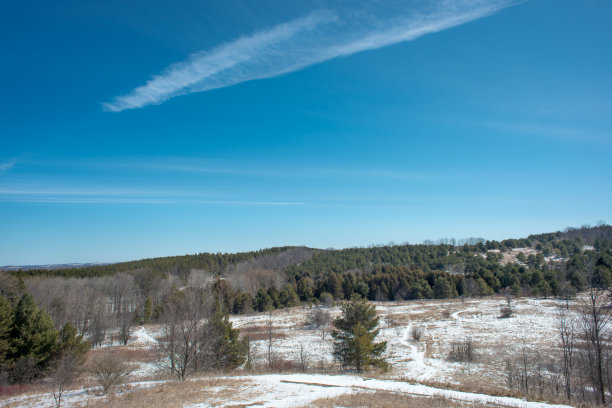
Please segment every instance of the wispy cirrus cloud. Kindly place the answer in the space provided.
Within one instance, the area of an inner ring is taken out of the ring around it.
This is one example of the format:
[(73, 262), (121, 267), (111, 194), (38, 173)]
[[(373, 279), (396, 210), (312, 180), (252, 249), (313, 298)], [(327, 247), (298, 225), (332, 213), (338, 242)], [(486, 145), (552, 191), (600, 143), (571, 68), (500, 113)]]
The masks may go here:
[(243, 176), (265, 178), (342, 178), (365, 177), (380, 179), (429, 180), (435, 177), (429, 172), (409, 172), (385, 168), (381, 169), (373, 168), (312, 166), (297, 168), (295, 163), (287, 164), (275, 163), (273, 167), (264, 162), (247, 162), (243, 161), (237, 162), (217, 162), (204, 159), (182, 158), (165, 158), (161, 159), (133, 160), (127, 162), (113, 162), (113, 166), (117, 167), (122, 165), (128, 167), (165, 172), (215, 174), (233, 176)]
[(556, 140), (562, 140), (572, 142), (602, 144), (612, 144), (612, 134), (608, 132), (586, 128), (578, 128), (570, 126), (565, 126), (557, 124), (514, 121), (515, 122), (485, 122), (478, 125), (506, 133)]
[(5, 171), (9, 170), (15, 166), (17, 162), (16, 158), (11, 160), (5, 163), (0, 163), (0, 171)]
[(132, 189), (126, 190), (101, 188), (75, 189), (53, 188), (18, 188), (0, 189), (0, 202), (33, 203), (92, 204), (150, 204), (163, 205), (180, 204), (236, 206), (278, 207), (283, 206), (300, 206), (309, 205), (309, 203), (298, 201), (281, 200), (233, 199), (215, 198), (208, 194), (200, 194), (188, 191), (152, 190), (138, 190)]
[(176, 96), (230, 86), (250, 80), (268, 78), (291, 72), (328, 60), (405, 41), (410, 41), (427, 34), (437, 32), (488, 16), (506, 7), (516, 4), (518, 0), (441, 0), (426, 2), (426, 6), (399, 0), (389, 0), (384, 2), (377, 1), (333, 7), (325, 10), (314, 11), (305, 16), (213, 48), (192, 55), (185, 61), (173, 64), (141, 86), (102, 105), (106, 110), (116, 112), (161, 103)]

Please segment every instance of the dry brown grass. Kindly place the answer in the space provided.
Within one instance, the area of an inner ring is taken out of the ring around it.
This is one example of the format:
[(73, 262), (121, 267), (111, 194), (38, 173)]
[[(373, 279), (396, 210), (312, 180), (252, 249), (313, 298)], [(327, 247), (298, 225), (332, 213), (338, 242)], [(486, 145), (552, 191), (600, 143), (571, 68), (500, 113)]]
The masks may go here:
[(325, 398), (317, 400), (308, 405), (320, 408), (346, 407), (373, 408), (395, 408), (399, 407), (406, 408), (420, 408), (424, 407), (433, 408), (486, 408), (486, 405), (454, 401), (450, 399), (439, 397), (421, 397), (382, 391), (375, 392), (363, 392), (347, 394), (332, 398)]
[(245, 393), (250, 385), (249, 381), (242, 379), (238, 380), (228, 379), (198, 379), (181, 382), (169, 382), (153, 388), (134, 390), (117, 396), (113, 396), (79, 405), (81, 407), (96, 408), (180, 408), (187, 404), (205, 402), (213, 406), (223, 401), (231, 400), (238, 392)]
[[(240, 328), (240, 332), (243, 338), (248, 336), (250, 341), (261, 340), (267, 340), (269, 337), (268, 329), (269, 330), (268, 326), (264, 325), (254, 325), (250, 326), (245, 326)], [(281, 328), (277, 327), (272, 327), (271, 331), (272, 333), (272, 339), (278, 339), (287, 337), (287, 334), (281, 332)]]
[(433, 341), (430, 339), (428, 339), (425, 344), (425, 350), (424, 357), (427, 358), (433, 358), (434, 354), (434, 348)]
[(109, 348), (92, 350), (88, 354), (88, 360), (94, 359), (101, 354), (111, 353), (121, 358), (125, 361), (132, 362), (149, 362), (155, 360), (156, 356), (153, 350), (147, 349), (118, 347)]
[[(517, 390), (511, 390), (504, 386), (493, 384), (487, 380), (487, 375), (483, 376), (471, 370), (470, 375), (464, 375), (459, 384), (452, 384), (447, 382), (427, 381), (418, 381), (419, 384), (437, 388), (472, 393), (489, 395), (491, 396), (510, 397), (522, 399), (526, 397)], [(544, 395), (538, 399), (548, 403), (563, 404), (568, 404), (568, 401), (560, 396), (548, 395)], [(418, 383), (410, 380), (405, 381), (409, 383)]]
[(46, 384), (36, 383), (35, 384), (4, 386), (0, 387), (0, 406), (5, 407), (17, 407), (22, 405), (21, 401), (9, 404), (6, 401), (14, 397), (20, 396), (37, 395), (48, 391), (48, 387)]

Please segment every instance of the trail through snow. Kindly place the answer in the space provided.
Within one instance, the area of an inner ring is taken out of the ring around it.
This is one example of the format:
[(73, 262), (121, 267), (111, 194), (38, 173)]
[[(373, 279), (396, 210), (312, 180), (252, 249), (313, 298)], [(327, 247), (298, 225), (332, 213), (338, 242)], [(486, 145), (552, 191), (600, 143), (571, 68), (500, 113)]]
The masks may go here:
[(400, 340), (400, 343), (407, 347), (410, 351), (410, 355), (409, 357), (411, 361), (408, 364), (409, 371), (405, 374), (413, 378), (417, 378), (422, 380), (429, 379), (435, 374), (435, 370), (425, 362), (425, 351), (419, 351), (417, 345), (411, 343), (409, 339), (412, 327), (412, 321), (406, 328)]

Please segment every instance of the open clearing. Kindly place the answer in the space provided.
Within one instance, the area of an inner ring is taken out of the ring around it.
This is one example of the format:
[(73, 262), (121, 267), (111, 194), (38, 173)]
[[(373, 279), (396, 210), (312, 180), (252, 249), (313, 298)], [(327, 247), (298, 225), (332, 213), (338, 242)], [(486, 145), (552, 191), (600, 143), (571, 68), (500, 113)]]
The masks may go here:
[[(125, 386), (111, 399), (96, 395), (96, 388), (86, 379), (81, 389), (68, 393), (64, 406), (144, 406), (151, 408), (158, 406), (221, 407), (244, 406), (255, 407), (336, 406), (344, 395), (391, 393), (405, 398), (422, 397), (438, 399), (442, 406), (475, 406), (542, 407), (550, 405), (508, 397), (493, 397), (489, 395), (508, 395), (503, 359), (518, 355), (523, 348), (536, 351), (549, 356), (556, 352), (557, 335), (556, 320), (559, 301), (547, 299), (518, 299), (512, 301), (514, 317), (501, 319), (499, 308), (507, 304), (502, 296), (482, 299), (409, 301), (376, 303), (381, 329), (377, 341), (388, 341), (386, 357), (392, 368), (387, 373), (368, 373), (363, 376), (346, 375), (334, 363), (331, 352), (333, 339), (327, 334), (323, 340), (320, 331), (305, 325), (311, 309), (302, 307), (276, 311), (271, 314), (257, 314), (231, 317), (235, 327), (254, 333), (271, 323), (273, 332), (272, 351), (275, 359), (284, 361), (293, 372), (257, 375), (237, 369), (234, 376), (220, 375), (195, 378), (182, 384), (169, 381), (147, 357), (154, 346), (160, 328), (153, 325), (135, 328), (128, 346), (107, 348), (122, 353), (139, 365), (129, 385)], [(52, 396), (41, 391), (5, 399), (0, 405), (14, 407), (52, 406)], [(469, 363), (447, 361), (451, 343), (472, 338), (476, 351), (476, 361)], [(264, 338), (251, 341), (256, 371), (261, 372), (266, 363), (268, 340)], [(307, 366), (307, 373), (296, 375), (301, 349)], [(412, 328), (417, 326), (425, 330), (419, 342), (412, 339)], [(339, 307), (329, 309), (334, 317), (340, 313)]]

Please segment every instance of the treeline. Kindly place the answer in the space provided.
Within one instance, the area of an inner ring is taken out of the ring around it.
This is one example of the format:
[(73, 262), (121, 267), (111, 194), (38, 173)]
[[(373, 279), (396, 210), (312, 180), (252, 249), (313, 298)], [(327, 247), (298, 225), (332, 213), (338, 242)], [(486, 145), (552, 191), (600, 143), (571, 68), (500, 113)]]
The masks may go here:
[(144, 271), (149, 274), (158, 275), (173, 274), (184, 280), (192, 270), (202, 270), (215, 275), (225, 274), (234, 270), (264, 269), (285, 270), (291, 275), (299, 265), (300, 271), (304, 271), (304, 263), (310, 268), (310, 274), (321, 265), (335, 272), (342, 272), (352, 269), (363, 269), (376, 265), (415, 265), (425, 271), (442, 270), (447, 266), (466, 262), (461, 253), (486, 253), (491, 250), (507, 251), (514, 248), (531, 247), (542, 252), (544, 256), (555, 256), (568, 258), (582, 252), (584, 245), (595, 246), (595, 250), (605, 250), (612, 241), (612, 226), (601, 225), (596, 227), (569, 228), (564, 231), (533, 235), (520, 239), (510, 239), (499, 241), (486, 241), (474, 238), (465, 240), (445, 239), (433, 245), (433, 241), (422, 245), (397, 245), (337, 250), (318, 250), (301, 247), (278, 247), (234, 254), (220, 253), (203, 253), (190, 255), (154, 258), (111, 264), (90, 266), (77, 268), (20, 270), (11, 272), (15, 277), (40, 276), (53, 276), (75, 278), (110, 276), (124, 272)]
[[(484, 296), (507, 291), (516, 296), (569, 296), (592, 285), (605, 286), (612, 283), (612, 258), (609, 241), (604, 237), (612, 227), (596, 227), (597, 233), (583, 230), (571, 239), (560, 233), (534, 235), (522, 240), (486, 241), (477, 240), (471, 245), (401, 245), (335, 250), (315, 250), (299, 247), (284, 247), (239, 254), (203, 254), (181, 257), (162, 258), (80, 269), (0, 273), (1, 285), (32, 294), (53, 320), (57, 329), (69, 322), (96, 347), (104, 341), (127, 343), (132, 325), (158, 320), (171, 295), (187, 287), (212, 287), (212, 294), (225, 312), (237, 314), (268, 310), (312, 303), (330, 303), (357, 295), (377, 301)], [(519, 254), (519, 262), (502, 263), (506, 249), (524, 246), (540, 249), (527, 255)], [(583, 235), (597, 242), (593, 250), (584, 250)]]
[(30, 269), (11, 272), (15, 277), (36, 276), (51, 276), (73, 278), (111, 276), (118, 273), (144, 270), (151, 274), (160, 274), (164, 276), (167, 272), (185, 279), (192, 269), (203, 270), (215, 274), (223, 273), (233, 266), (260, 258), (281, 254), (295, 247), (286, 246), (232, 254), (228, 253), (202, 253), (189, 255), (153, 258), (103, 265), (95, 265), (77, 268), (43, 269)]
[[(612, 253), (609, 245), (602, 245), (599, 250), (584, 251), (578, 239), (563, 243), (564, 248), (571, 248), (572, 256), (568, 259), (547, 261), (543, 253), (534, 253), (524, 257), (524, 262), (500, 264), (502, 254), (497, 252), (481, 252), (478, 245), (457, 248), (449, 245), (410, 245), (389, 247), (359, 248), (316, 253), (310, 261), (286, 268), (284, 276), (278, 275), (276, 279), (254, 279), (260, 284), (251, 286), (251, 290), (243, 290), (230, 275), (226, 281), (221, 281), (214, 287), (226, 308), (233, 313), (245, 313), (254, 310), (260, 311), (293, 306), (303, 302), (326, 303), (334, 300), (349, 299), (356, 294), (375, 301), (485, 296), (507, 291), (516, 296), (554, 296), (567, 297), (592, 285), (605, 287), (612, 283)], [(262, 271), (249, 271), (240, 276), (245, 278)]]

